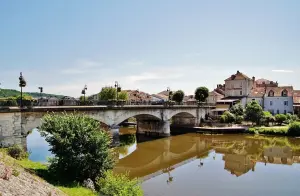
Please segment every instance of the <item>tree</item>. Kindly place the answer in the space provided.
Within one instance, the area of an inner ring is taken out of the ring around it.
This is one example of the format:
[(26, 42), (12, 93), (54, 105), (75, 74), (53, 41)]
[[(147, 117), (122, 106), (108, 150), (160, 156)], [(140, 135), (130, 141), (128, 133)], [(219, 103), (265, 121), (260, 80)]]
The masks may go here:
[(231, 107), (229, 111), (233, 114), (237, 116), (243, 116), (244, 114), (244, 108), (242, 104), (238, 103), (239, 104), (235, 104), (235, 105)]
[(118, 99), (121, 100), (126, 100), (124, 101), (128, 100), (128, 95), (127, 91), (122, 91), (118, 93)]
[(246, 107), (245, 114), (245, 119), (251, 121), (253, 123), (260, 124), (260, 122), (263, 116), (263, 110), (261, 106), (255, 101), (251, 101), (253, 102), (248, 103)]
[(276, 114), (275, 117), (276, 122), (280, 125), (282, 125), (283, 122), (287, 120), (287, 119), (286, 115), (282, 114)]
[(184, 96), (184, 92), (181, 90), (176, 91), (174, 94), (173, 92), (172, 99), (172, 100), (178, 103), (181, 103), (183, 100)]
[(231, 123), (235, 122), (235, 115), (229, 112), (230, 111), (225, 111), (221, 117), (221, 122), (224, 123)]
[(268, 126), (270, 122), (274, 122), (275, 120), (274, 116), (268, 111), (263, 111), (263, 119), (266, 125)]
[(99, 99), (101, 100), (105, 100), (105, 101), (113, 99), (116, 99), (117, 94), (117, 90), (115, 88), (111, 87), (103, 87), (100, 93), (99, 94)]
[(204, 87), (198, 87), (195, 91), (195, 99), (199, 101), (200, 102), (205, 102), (209, 94), (209, 92), (208, 88)]
[(114, 156), (113, 151), (110, 147), (111, 143), (111, 137), (108, 132), (101, 129), (99, 122), (85, 115), (62, 113), (64, 114), (48, 114), (43, 117), (42, 121), (42, 125), (40, 130), (41, 134), (51, 146), (50, 150), (55, 156), (50, 162), (49, 170), (54, 174), (60, 175), (58, 179), (62, 178), (69, 181), (82, 181), (89, 178), (94, 181), (98, 176), (102, 177), (106, 170), (113, 168), (114, 162)]

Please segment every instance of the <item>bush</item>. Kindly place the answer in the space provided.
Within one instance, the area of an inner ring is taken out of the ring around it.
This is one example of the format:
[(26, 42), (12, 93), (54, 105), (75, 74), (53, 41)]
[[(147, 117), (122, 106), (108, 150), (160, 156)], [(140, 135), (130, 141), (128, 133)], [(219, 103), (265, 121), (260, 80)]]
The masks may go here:
[(227, 123), (231, 123), (235, 122), (235, 115), (229, 112), (230, 111), (225, 111), (223, 115), (227, 116), (226, 117), (226, 121)]
[(288, 135), (293, 136), (300, 136), (300, 122), (294, 122), (290, 124), (289, 127), (288, 131)]
[(227, 121), (227, 116), (223, 114), (222, 116), (221, 114), (220, 121), (222, 123), (226, 123)]
[(137, 179), (130, 180), (128, 176), (129, 175), (119, 174), (115, 174), (111, 171), (106, 171), (104, 177), (100, 178), (97, 179), (96, 184), (101, 193), (107, 196), (143, 196), (143, 192), (139, 183)]
[(237, 124), (241, 124), (243, 122), (244, 118), (243, 116), (236, 116), (235, 121)]
[(113, 151), (110, 147), (111, 143), (111, 137), (108, 132), (101, 129), (99, 122), (85, 115), (63, 113), (63, 115), (53, 114), (47, 114), (42, 118), (41, 134), (51, 146), (50, 151), (56, 156), (50, 162), (49, 170), (56, 174), (61, 174), (58, 178), (70, 181), (82, 181), (89, 178), (94, 181), (98, 176), (102, 176), (106, 170), (111, 169), (114, 165), (114, 155)]
[(17, 106), (17, 102), (15, 98), (9, 98), (5, 99), (0, 99), (0, 106)]
[(284, 127), (253, 127), (249, 128), (248, 132), (251, 133), (258, 134), (262, 134), (279, 135), (286, 135), (288, 131), (288, 127), (286, 126), (282, 126)]
[(20, 147), (22, 146), (16, 145), (11, 146), (13, 147), (9, 147), (7, 152), (8, 154), (9, 155), (14, 158), (20, 160), (28, 158), (29, 155), (28, 152), (25, 151), (24, 148)]
[(286, 115), (282, 114), (276, 114), (275, 117), (276, 122), (280, 125), (282, 125), (283, 122), (287, 120), (287, 119)]

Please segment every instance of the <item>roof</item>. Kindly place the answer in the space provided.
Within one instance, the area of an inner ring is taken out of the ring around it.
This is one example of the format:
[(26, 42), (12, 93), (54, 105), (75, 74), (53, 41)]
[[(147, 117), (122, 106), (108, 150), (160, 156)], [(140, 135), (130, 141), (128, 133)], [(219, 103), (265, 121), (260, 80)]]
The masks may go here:
[(263, 97), (265, 93), (265, 88), (255, 88), (253, 89), (252, 89), (249, 95), (249, 97)]
[(241, 72), (237, 71), (237, 73), (232, 75), (224, 81), (239, 80), (243, 80), (248, 79), (246, 80), (251, 80), (249, 77)]
[(222, 100), (218, 100), (215, 102), (220, 103), (231, 103), (229, 102), (239, 101), (239, 99), (225, 99), (227, 100), (223, 99)]
[(283, 86), (279, 87), (267, 87), (266, 90), (267, 96), (268, 94), (271, 90), (274, 92), (274, 96), (277, 97), (281, 97), (281, 94), (283, 90), (287, 90), (288, 92), (288, 96), (293, 96), (293, 87), (291, 86)]
[(147, 93), (137, 90), (125, 90), (128, 94), (128, 99), (131, 101), (150, 101), (151, 99), (151, 95)]
[(219, 93), (215, 90), (210, 92), (209, 91), (209, 95), (222, 96), (223, 96), (223, 95)]
[(293, 97), (293, 102), (296, 104), (300, 104), (300, 90), (294, 90)]
[(169, 91), (165, 90), (156, 94), (159, 94), (167, 96), (169, 95)]
[(167, 100), (168, 98), (169, 97), (162, 94), (152, 94), (152, 98), (153, 97), (160, 99)]

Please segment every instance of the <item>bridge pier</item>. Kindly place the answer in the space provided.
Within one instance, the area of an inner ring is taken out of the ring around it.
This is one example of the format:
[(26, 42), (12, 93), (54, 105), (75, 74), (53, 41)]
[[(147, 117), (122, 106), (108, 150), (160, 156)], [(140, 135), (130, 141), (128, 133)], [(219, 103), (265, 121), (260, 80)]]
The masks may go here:
[(156, 134), (160, 136), (170, 136), (170, 122), (168, 121), (150, 120), (137, 120), (137, 133), (141, 134), (145, 134), (147, 133), (152, 134)]

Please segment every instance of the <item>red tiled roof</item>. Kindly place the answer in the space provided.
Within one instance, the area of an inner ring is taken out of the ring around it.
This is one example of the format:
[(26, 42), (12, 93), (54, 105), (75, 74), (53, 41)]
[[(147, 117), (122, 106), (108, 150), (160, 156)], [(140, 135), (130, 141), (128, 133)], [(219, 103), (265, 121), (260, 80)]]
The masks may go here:
[(147, 93), (141, 91), (135, 90), (125, 90), (128, 94), (128, 99), (131, 101), (150, 101), (151, 99), (151, 95)]
[(253, 89), (252, 89), (249, 95), (249, 97), (263, 97), (265, 93), (265, 88), (255, 88)]
[(236, 80), (240, 80), (249, 79), (250, 81), (250, 78), (246, 75), (241, 72), (237, 71), (237, 73), (232, 75), (224, 81)]

